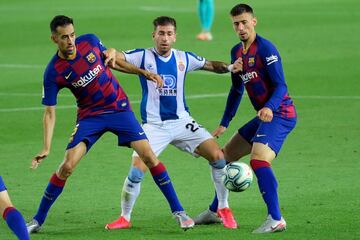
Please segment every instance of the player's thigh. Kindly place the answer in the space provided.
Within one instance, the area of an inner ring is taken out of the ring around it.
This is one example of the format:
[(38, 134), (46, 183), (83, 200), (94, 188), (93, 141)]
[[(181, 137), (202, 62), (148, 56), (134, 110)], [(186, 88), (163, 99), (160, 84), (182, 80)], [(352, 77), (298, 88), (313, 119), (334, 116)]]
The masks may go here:
[(239, 134), (239, 132), (236, 132), (232, 137), (225, 145), (223, 148), (224, 156), (226, 160), (226, 161), (231, 162), (236, 161), (245, 156), (249, 154), (250, 154), (252, 146), (246, 139)]
[(9, 196), (7, 190), (4, 190), (0, 192), (0, 214), (2, 215), (5, 209), (9, 207), (10, 207), (14, 206), (12, 204)]
[(286, 138), (291, 131), (296, 125), (296, 119), (288, 119), (276, 116), (275, 115), (271, 122), (261, 122), (257, 131), (252, 140), (253, 142), (253, 146), (251, 154), (252, 159), (264, 160), (270, 162), (274, 159), (279, 152)]
[(188, 117), (190, 118), (182, 119), (176, 122), (176, 128), (173, 128), (173, 132), (174, 140), (170, 143), (179, 149), (183, 151), (187, 152), (197, 157), (198, 157), (198, 148), (201, 144), (210, 139), (213, 139), (212, 135), (204, 128), (193, 119), (194, 118)]
[(146, 135), (143, 129), (140, 125), (135, 116), (133, 112), (129, 111), (124, 112), (119, 112), (112, 114), (105, 114), (107, 125), (107, 130), (117, 135), (118, 139), (118, 146), (125, 146), (129, 147), (133, 141), (135, 141), (147, 139)]
[(95, 116), (86, 118), (79, 121), (77, 123), (71, 135), (70, 140), (68, 144), (66, 149), (68, 150), (73, 148), (79, 144), (80, 142), (84, 142), (86, 144), (87, 150), (88, 152), (94, 143), (95, 144), (97, 140), (101, 137), (106, 130), (106, 121), (105, 121), (103, 116), (99, 115), (100, 116)]
[[(142, 125), (142, 127), (146, 135), (150, 145), (152, 149), (156, 156), (159, 156), (165, 149), (170, 143), (172, 141), (171, 130), (165, 128), (161, 125), (155, 124), (151, 124), (147, 123)], [(138, 154), (134, 151), (132, 156), (134, 157), (138, 157)]]
[(141, 159), (146, 165), (149, 168), (156, 166), (158, 163), (159, 162), (156, 156), (152, 150), (150, 145), (147, 139), (143, 139), (141, 140), (133, 141), (130, 143), (130, 147), (134, 149), (133, 150), (137, 152), (138, 155)]

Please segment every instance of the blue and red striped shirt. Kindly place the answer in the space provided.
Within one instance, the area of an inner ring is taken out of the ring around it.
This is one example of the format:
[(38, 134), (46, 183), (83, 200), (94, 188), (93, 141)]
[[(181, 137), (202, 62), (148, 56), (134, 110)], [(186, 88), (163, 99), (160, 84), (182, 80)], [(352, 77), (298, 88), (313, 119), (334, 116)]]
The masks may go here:
[(68, 88), (76, 98), (78, 109), (78, 120), (82, 119), (86, 117), (101, 114), (122, 111), (131, 111), (130, 103), (126, 94), (115, 77), (112, 73), (109, 67), (104, 65), (104, 60), (101, 53), (106, 49), (95, 35), (91, 34), (87, 34), (79, 37), (75, 40), (76, 48), (76, 57), (72, 60), (62, 59), (56, 53), (48, 65), (45, 71), (43, 85), (44, 89), (42, 103), (47, 106), (52, 106), (57, 104), (57, 95), (60, 89), (64, 88)]
[(269, 41), (256, 34), (256, 37), (254, 41), (246, 52), (244, 51), (242, 43), (240, 43), (234, 46), (231, 51), (231, 62), (233, 63), (241, 56), (243, 63), (243, 71), (239, 73), (231, 73), (232, 85), (228, 97), (226, 106), (221, 123), (222, 126), (227, 127), (232, 119), (235, 115), (241, 100), (245, 87), (255, 111), (258, 111), (264, 107), (270, 108), (273, 112), (275, 116), (280, 116), (284, 118), (296, 118), (296, 111), (292, 99), (289, 97), (282, 67), (281, 59), (279, 53), (274, 45)]

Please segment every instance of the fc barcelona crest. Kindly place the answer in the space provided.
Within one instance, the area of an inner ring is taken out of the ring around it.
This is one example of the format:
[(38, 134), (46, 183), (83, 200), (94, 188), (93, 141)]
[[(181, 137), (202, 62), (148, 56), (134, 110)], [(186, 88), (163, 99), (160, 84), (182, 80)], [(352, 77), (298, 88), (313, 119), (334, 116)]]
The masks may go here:
[(248, 65), (249, 67), (253, 67), (255, 64), (255, 57), (249, 57), (248, 61)]
[(94, 53), (92, 52), (90, 52), (86, 57), (87, 61), (90, 63), (94, 63), (96, 61), (96, 57)]

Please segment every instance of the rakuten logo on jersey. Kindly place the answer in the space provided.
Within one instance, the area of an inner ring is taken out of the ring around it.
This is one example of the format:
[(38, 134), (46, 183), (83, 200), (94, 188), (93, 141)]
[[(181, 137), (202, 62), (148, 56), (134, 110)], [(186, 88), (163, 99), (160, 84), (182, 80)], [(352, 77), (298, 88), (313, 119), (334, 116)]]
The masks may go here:
[(76, 88), (80, 87), (84, 87), (88, 85), (88, 84), (94, 80), (101, 71), (103, 69), (101, 65), (99, 63), (97, 66), (90, 70), (88, 72), (86, 75), (80, 77), (80, 79), (72, 83), (72, 85)]
[(248, 72), (244, 74), (239, 74), (239, 75), (241, 78), (244, 84), (245, 84), (250, 81), (250, 80), (255, 78), (259, 76), (258, 75), (256, 71), (252, 71), (254, 72)]

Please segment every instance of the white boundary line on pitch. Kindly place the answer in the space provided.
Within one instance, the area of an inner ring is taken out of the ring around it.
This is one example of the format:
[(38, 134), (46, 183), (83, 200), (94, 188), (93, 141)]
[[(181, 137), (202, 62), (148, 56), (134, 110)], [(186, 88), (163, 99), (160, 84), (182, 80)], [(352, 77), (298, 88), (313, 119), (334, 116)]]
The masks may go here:
[[(315, 100), (360, 100), (360, 96), (292, 96), (292, 98), (296, 99)], [(45, 108), (42, 106), (38, 107), (34, 107), (14, 108), (6, 108), (0, 109), (0, 113), (12, 112), (31, 111), (35, 111), (42, 110)], [(227, 97), (228, 93), (219, 93), (217, 94), (204, 94), (190, 95), (185, 99), (199, 99), (210, 98), (223, 97)], [(61, 106), (56, 106), (56, 109), (76, 109), (76, 105), (59, 105)], [(133, 104), (138, 104), (141, 102), (138, 100), (134, 100), (130, 102)], [(0, 95), (5, 95), (5, 93), (0, 93)], [(39, 94), (35, 95), (41, 98)], [(29, 95), (34, 96), (33, 93)], [(23, 97), (26, 94), (22, 94)], [(72, 95), (68, 95), (66, 96), (70, 96)]]

